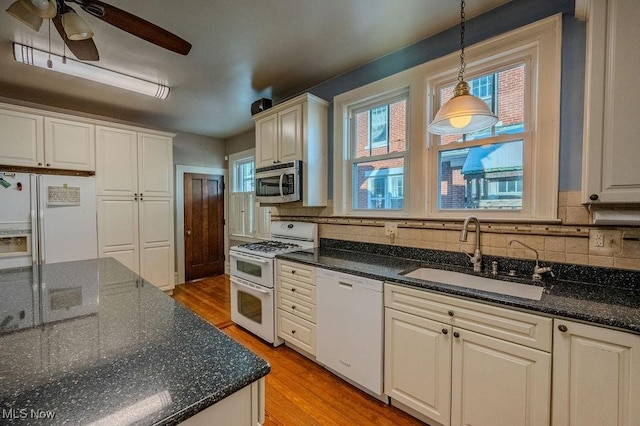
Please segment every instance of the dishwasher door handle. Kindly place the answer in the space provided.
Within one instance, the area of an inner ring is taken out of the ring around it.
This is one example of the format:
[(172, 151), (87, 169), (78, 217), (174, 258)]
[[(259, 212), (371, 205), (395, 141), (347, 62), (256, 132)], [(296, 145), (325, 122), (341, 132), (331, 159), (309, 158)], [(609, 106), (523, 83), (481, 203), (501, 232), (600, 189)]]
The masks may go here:
[(351, 290), (353, 288), (353, 284), (341, 281), (338, 282), (338, 283), (340, 287)]

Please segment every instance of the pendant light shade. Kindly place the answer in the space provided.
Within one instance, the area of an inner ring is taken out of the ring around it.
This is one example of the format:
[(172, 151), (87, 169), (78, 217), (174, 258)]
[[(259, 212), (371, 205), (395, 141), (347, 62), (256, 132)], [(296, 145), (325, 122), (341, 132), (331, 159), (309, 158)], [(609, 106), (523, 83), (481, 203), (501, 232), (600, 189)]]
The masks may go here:
[(68, 8), (66, 12), (63, 15), (63, 27), (68, 39), (73, 40), (85, 40), (93, 37), (94, 33), (93, 32), (83, 18), (76, 14), (72, 9)]
[(458, 83), (454, 90), (454, 96), (442, 106), (435, 116), (433, 120), (427, 127), (430, 133), (442, 135), (453, 134), (463, 134), (478, 131), (495, 125), (499, 120), (498, 116), (492, 112), (486, 102), (470, 94), (470, 88), (468, 83), (464, 81), (464, 70), (466, 65), (464, 59), (464, 54), (465, 12), (464, 14), (465, 1), (461, 0), (461, 19), (460, 28), (461, 42), (460, 65), (458, 76)]
[(486, 102), (470, 94), (468, 83), (463, 81), (458, 83), (454, 92), (454, 97), (445, 103), (428, 126), (428, 132), (441, 135), (448, 134), (455, 134), (468, 133), (478, 131), (494, 125), (498, 122), (498, 118), (489, 108)]

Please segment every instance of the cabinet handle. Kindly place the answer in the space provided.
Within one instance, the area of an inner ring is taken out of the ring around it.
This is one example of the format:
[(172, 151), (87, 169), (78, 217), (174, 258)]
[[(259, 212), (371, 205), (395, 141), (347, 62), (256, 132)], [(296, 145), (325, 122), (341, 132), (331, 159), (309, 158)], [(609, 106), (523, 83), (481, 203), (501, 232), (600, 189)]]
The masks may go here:
[(558, 330), (562, 332), (567, 332), (568, 330), (567, 326), (563, 324), (559, 324), (561, 325), (558, 325)]
[(453, 334), (455, 338), (459, 338), (460, 336), (460, 335), (457, 331), (453, 333)]
[(454, 315), (454, 311), (450, 310), (449, 309), (448, 314), (449, 316), (453, 317)]
[(599, 197), (598, 194), (591, 194), (589, 198), (590, 198), (591, 201), (595, 201), (598, 200)]
[(443, 327), (442, 332), (444, 335), (448, 334), (448, 329), (444, 328)]

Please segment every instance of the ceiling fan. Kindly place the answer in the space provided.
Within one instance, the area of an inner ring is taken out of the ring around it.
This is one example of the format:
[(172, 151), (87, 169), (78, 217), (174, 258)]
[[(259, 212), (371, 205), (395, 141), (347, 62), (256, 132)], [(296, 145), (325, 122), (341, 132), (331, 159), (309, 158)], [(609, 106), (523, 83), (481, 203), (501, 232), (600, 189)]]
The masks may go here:
[(92, 61), (100, 60), (96, 45), (92, 39), (94, 33), (86, 23), (67, 2), (77, 4), (85, 12), (124, 31), (161, 47), (186, 56), (192, 47), (190, 43), (166, 30), (152, 23), (118, 8), (98, 0), (17, 0), (5, 11), (38, 32), (44, 19), (51, 19), (65, 44), (79, 60)]

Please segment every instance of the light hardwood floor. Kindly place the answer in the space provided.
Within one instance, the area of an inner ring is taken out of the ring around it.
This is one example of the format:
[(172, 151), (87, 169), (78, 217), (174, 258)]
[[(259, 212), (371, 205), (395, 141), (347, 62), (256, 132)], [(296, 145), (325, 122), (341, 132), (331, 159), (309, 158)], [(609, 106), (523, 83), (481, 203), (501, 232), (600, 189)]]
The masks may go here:
[(221, 329), (231, 337), (268, 361), (271, 366), (271, 372), (266, 378), (266, 417), (265, 426), (291, 425), (387, 425), (391, 426), (418, 425), (424, 424), (394, 407), (384, 404), (345, 382), (315, 363), (283, 345), (275, 348), (232, 323), (230, 317), (229, 276), (221, 276), (176, 286), (173, 297), (212, 324)]

